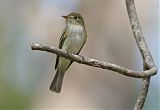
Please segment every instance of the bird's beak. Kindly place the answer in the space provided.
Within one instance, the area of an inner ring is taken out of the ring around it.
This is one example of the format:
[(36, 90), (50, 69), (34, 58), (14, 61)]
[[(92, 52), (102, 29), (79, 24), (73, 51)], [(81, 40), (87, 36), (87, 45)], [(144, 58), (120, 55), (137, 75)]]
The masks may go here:
[(66, 16), (61, 16), (66, 19), (68, 17)]

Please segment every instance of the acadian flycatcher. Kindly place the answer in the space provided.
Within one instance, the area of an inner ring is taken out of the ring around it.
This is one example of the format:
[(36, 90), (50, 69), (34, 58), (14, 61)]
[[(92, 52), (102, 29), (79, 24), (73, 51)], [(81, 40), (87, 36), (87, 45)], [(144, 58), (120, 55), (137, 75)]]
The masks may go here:
[[(73, 12), (66, 16), (62, 16), (66, 21), (66, 26), (64, 30), (60, 39), (59, 46), (59, 48), (67, 51), (74, 54), (79, 54), (82, 48), (86, 41), (87, 35), (87, 34), (84, 23), (83, 19), (81, 15), (77, 13), (73, 13)], [(62, 87), (62, 83), (63, 81), (64, 75), (66, 71), (72, 63), (73, 61), (70, 60), (63, 57), (61, 57), (57, 56), (55, 67), (55, 69), (57, 69), (56, 73), (52, 82), (50, 86), (50, 90), (57, 93), (60, 93)]]

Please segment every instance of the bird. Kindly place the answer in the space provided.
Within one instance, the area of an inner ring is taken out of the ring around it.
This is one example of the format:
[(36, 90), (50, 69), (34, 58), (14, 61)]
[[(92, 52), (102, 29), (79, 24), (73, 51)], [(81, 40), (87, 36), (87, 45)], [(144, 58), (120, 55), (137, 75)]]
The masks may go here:
[[(65, 20), (66, 21), (66, 25), (65, 29), (64, 29), (59, 41), (59, 49), (62, 49), (70, 53), (78, 55), (80, 52), (86, 41), (87, 37), (87, 33), (84, 22), (83, 18), (79, 13), (71, 12), (66, 16), (62, 16)], [(70, 66), (70, 65), (74, 62), (66, 58), (59, 56), (57, 56), (55, 65), (56, 73), (51, 83), (50, 88), (51, 91), (56, 93), (60, 93), (61, 92), (62, 84), (64, 77), (65, 73)]]

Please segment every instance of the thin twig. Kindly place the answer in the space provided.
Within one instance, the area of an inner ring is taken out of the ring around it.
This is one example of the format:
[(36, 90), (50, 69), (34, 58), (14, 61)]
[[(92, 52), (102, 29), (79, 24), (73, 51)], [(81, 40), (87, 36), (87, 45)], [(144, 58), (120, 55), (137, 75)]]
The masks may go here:
[(91, 66), (100, 68), (105, 69), (111, 70), (127, 76), (138, 78), (145, 78), (150, 76), (155, 75), (156, 71), (156, 68), (152, 68), (152, 69), (140, 72), (135, 71), (119, 66), (115, 64), (109, 63), (102, 61), (97, 60), (85, 57), (78, 55), (72, 54), (61, 49), (59, 49), (55, 47), (51, 47), (46, 45), (40, 44), (31, 44), (31, 49), (34, 50), (38, 50), (45, 51), (56, 54), (59, 56), (62, 56), (69, 59), (73, 61), (75, 61), (79, 63), (84, 64)]
[[(150, 78), (143, 78), (142, 80), (141, 91), (140, 89), (140, 94), (135, 105), (135, 106), (134, 110), (141, 110), (142, 109), (144, 104), (147, 97), (148, 89), (149, 91)], [(148, 69), (146, 65), (144, 63), (143, 68), (145, 70), (147, 70)]]
[[(150, 52), (148, 48), (142, 33), (141, 27), (139, 22), (135, 7), (134, 0), (126, 0), (126, 5), (130, 22), (132, 29), (134, 37), (136, 41), (138, 47), (141, 53), (143, 59), (144, 65), (144, 71), (150, 69), (155, 68), (157, 72), (157, 67), (156, 67)], [(140, 110), (142, 109), (146, 99), (149, 87), (150, 81), (150, 77), (146, 78), (145, 77), (142, 81), (141, 90), (140, 89), (140, 94), (135, 105), (134, 110)], [(156, 71), (155, 75), (157, 73)]]

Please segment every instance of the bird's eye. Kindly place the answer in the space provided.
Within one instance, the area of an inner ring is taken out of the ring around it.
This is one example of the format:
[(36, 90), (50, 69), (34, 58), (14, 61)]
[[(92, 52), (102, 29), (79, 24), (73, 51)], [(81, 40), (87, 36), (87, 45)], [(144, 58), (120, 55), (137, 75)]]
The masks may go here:
[(78, 17), (74, 16), (74, 19), (78, 19)]

